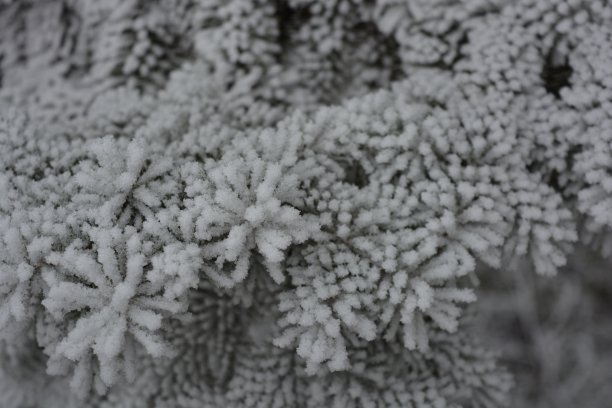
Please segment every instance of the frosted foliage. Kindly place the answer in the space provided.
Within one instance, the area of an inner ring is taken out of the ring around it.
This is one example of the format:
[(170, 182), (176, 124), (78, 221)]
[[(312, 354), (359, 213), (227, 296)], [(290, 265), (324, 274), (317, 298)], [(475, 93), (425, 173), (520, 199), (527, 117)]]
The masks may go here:
[[(399, 331), (409, 349), (427, 350), (427, 326), (433, 325), (451, 332), (456, 330), (461, 305), (476, 300), (472, 289), (461, 282), (474, 271), (478, 259), (496, 267), (507, 257), (516, 262), (529, 253), (532, 264), (539, 273), (551, 273), (564, 264), (571, 244), (576, 238), (570, 212), (553, 192), (538, 184), (525, 168), (520, 169), (512, 138), (501, 139), (502, 129), (513, 132), (515, 117), (465, 109), (466, 104), (473, 103), (472, 95), (446, 89), (446, 109), (431, 109), (419, 100), (424, 97), (440, 98), (429, 90), (414, 89), (416, 101), (408, 103), (401, 97), (383, 93), (348, 102), (344, 107), (322, 110), (313, 123), (304, 124), (303, 132), (317, 132), (311, 149), (332, 154), (337, 174), (313, 179), (320, 185), (306, 201), (321, 214), (322, 230), (329, 234), (315, 247), (306, 247), (289, 270), (294, 288), (282, 294), (281, 309), (286, 313), (280, 323), (287, 328), (276, 344), (284, 346), (295, 345), (300, 356), (308, 359), (312, 370), (323, 362), (333, 371), (349, 366), (345, 343), (353, 334), (365, 340), (393, 336)], [(482, 123), (466, 129), (452, 130), (452, 123), (467, 122), (467, 117)], [(454, 139), (450, 144), (443, 137), (445, 130), (453, 133)], [(409, 81), (398, 89), (412, 89)]]
[(96, 160), (81, 163), (80, 171), (74, 175), (74, 180), (80, 192), (72, 200), (86, 219), (92, 219), (98, 226), (108, 226), (116, 223), (122, 226), (130, 222), (137, 222), (149, 217), (161, 207), (166, 198), (170, 199), (173, 194), (177, 192), (176, 181), (166, 176), (174, 166), (171, 160), (149, 153), (144, 141), (138, 138), (126, 145), (108, 136), (92, 142), (91, 150)]
[(30, 230), (30, 226), (24, 223), (21, 230), (8, 220), (3, 220), (2, 225), (4, 232), (0, 240), (0, 298), (2, 302), (0, 309), (0, 327), (8, 332), (23, 326), (29, 326), (37, 313), (36, 309), (40, 302), (42, 294), (41, 270), (44, 266), (45, 257), (51, 250), (53, 239), (44, 235), (34, 238), (30, 238), (30, 232), (35, 234), (40, 232)]
[(443, 64), (451, 67), (460, 57), (460, 48), (466, 37), (472, 21), (481, 18), (485, 14), (499, 11), (503, 2), (499, 0), (470, 0), (466, 1), (446, 0), (418, 0), (414, 1), (398, 0), (382, 0), (376, 2), (374, 10), (375, 21), (380, 30), (386, 34), (392, 34), (399, 47), (399, 56), (406, 65), (428, 65)]
[[(0, 1), (0, 407), (130, 407), (327, 407), (498, 408), (515, 404), (545, 408), (544, 398), (559, 406), (601, 408), (610, 397), (595, 386), (605, 382), (607, 327), (606, 279), (590, 275), (594, 264), (583, 257), (588, 249), (606, 266), (612, 249), (612, 5), (606, 0), (53, 0)], [(497, 311), (507, 340), (480, 331)], [(561, 322), (543, 334), (538, 323), (547, 312)], [(514, 392), (510, 373), (497, 361), (501, 358), (518, 377)], [(585, 381), (571, 372), (574, 364), (578, 373), (595, 370)], [(576, 347), (566, 344), (579, 332), (584, 333)], [(581, 327), (572, 325), (583, 316), (590, 317)], [(541, 286), (544, 309), (536, 306)], [(539, 278), (561, 283), (537, 284)]]
[[(164, 317), (177, 313), (184, 308), (183, 296), (189, 288), (197, 285), (196, 272), (200, 264), (197, 248), (168, 246), (160, 254), (151, 256), (151, 242), (142, 242), (134, 228), (126, 227), (123, 231), (117, 228), (109, 229), (92, 229), (88, 232), (90, 244), (77, 240), (64, 251), (48, 254), (47, 261), (56, 268), (47, 272), (44, 278), (50, 290), (42, 304), (55, 319), (62, 320), (70, 328), (65, 338), (53, 347), (50, 363), (50, 370), (58, 369), (67, 360), (76, 364), (72, 386), (77, 389), (87, 388), (87, 373), (95, 357), (99, 365), (99, 381), (96, 386), (101, 387), (113, 385), (119, 374), (134, 378), (135, 344), (141, 345), (151, 355), (160, 357), (171, 351), (156, 332), (161, 328)], [(71, 314), (72, 310), (81, 312), (77, 315)], [(87, 250), (86, 245), (93, 247)]]
[[(310, 385), (307, 390), (314, 397), (307, 403), (309, 407), (321, 406), (338, 407), (457, 407), (461, 406), (486, 407), (494, 407), (506, 404), (506, 393), (512, 385), (511, 376), (496, 366), (492, 355), (462, 336), (453, 335), (452, 339), (437, 332), (430, 352), (423, 354), (413, 354), (404, 349), (398, 349), (378, 343), (355, 349), (355, 363), (352, 369), (344, 373), (335, 373)], [(492, 374), (486, 381), (479, 377), (485, 372)], [(441, 376), (431, 375), (436, 369), (446, 373)], [(454, 367), (449, 366), (452, 358)]]
[(180, 230), (183, 236), (201, 243), (203, 257), (214, 261), (214, 266), (205, 268), (205, 273), (221, 286), (229, 287), (244, 280), (249, 270), (255, 250), (272, 278), (278, 283), (283, 281), (282, 265), (285, 258), (285, 251), (290, 245), (302, 243), (318, 231), (317, 219), (301, 213), (295, 206), (303, 198), (303, 192), (298, 188), (299, 179), (296, 174), (283, 174), (283, 167), (281, 163), (269, 162), (256, 158), (249, 162), (246, 158), (224, 158), (198, 176), (210, 179), (208, 184), (202, 185), (201, 181), (196, 179), (194, 185), (189, 178), (186, 191), (189, 198), (185, 202), (186, 209), (179, 217)]
[[(611, 222), (608, 209), (611, 203), (607, 195), (610, 188), (610, 164), (607, 154), (610, 150), (610, 127), (612, 123), (610, 112), (612, 101), (612, 86), (609, 75), (612, 53), (609, 48), (612, 43), (612, 31), (607, 27), (591, 25), (583, 28), (570, 37), (574, 48), (569, 55), (569, 61), (574, 70), (571, 87), (562, 90), (561, 96), (569, 108), (577, 109), (581, 121), (575, 126), (580, 128), (580, 133), (573, 129), (567, 138), (571, 140), (575, 150), (578, 151), (573, 168), (577, 177), (572, 193), (576, 195), (576, 206), (578, 211), (585, 216), (584, 236), (608, 257), (612, 252), (608, 238)], [(612, 14), (612, 9), (607, 8), (608, 12)]]

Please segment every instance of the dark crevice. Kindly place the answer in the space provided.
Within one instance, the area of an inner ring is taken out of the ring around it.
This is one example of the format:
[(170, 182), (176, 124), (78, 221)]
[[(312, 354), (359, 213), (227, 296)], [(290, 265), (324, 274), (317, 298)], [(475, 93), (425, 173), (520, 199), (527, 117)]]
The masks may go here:
[(557, 98), (559, 98), (561, 89), (570, 85), (570, 79), (573, 71), (566, 56), (562, 61), (558, 61), (558, 57), (555, 53), (555, 43), (548, 53), (546, 57), (541, 75), (546, 91), (552, 94)]
[(368, 183), (368, 177), (366, 172), (364, 168), (358, 161), (355, 160), (350, 162), (342, 163), (342, 166), (344, 170), (344, 181), (348, 183), (356, 186), (360, 188), (365, 187)]

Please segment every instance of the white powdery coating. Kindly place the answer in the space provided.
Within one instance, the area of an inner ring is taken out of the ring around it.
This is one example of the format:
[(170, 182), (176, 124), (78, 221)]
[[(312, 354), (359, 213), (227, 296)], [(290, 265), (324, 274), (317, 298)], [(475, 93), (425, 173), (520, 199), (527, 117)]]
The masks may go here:
[[(92, 249), (84, 248), (84, 242), (77, 240), (63, 252), (53, 252), (47, 256), (47, 262), (56, 267), (46, 271), (44, 278), (50, 289), (42, 302), (47, 311), (58, 320), (63, 320), (71, 328), (64, 338), (53, 347), (50, 363), (50, 371), (65, 358), (77, 364), (72, 384), (76, 391), (90, 382), (88, 370), (93, 357), (97, 358), (102, 388), (113, 385), (121, 374), (133, 379), (136, 374), (133, 370), (135, 341), (143, 346), (150, 355), (157, 357), (169, 355), (170, 351), (157, 333), (165, 317), (179, 312), (185, 308), (182, 297), (189, 288), (197, 286), (198, 281), (196, 273), (201, 263), (197, 249), (191, 247), (181, 248), (170, 246), (164, 248), (164, 252), (147, 259), (151, 250), (150, 242), (142, 242), (134, 228), (126, 227), (123, 231), (117, 228), (107, 229), (91, 229), (88, 233)], [(168, 261), (173, 268), (162, 268)], [(81, 313), (71, 315), (72, 310)], [(173, 262), (173, 258), (184, 264)], [(153, 267), (147, 268), (149, 261)]]
[(77, 186), (77, 192), (72, 199), (75, 206), (75, 217), (91, 220), (98, 226), (109, 226), (115, 223), (123, 227), (134, 217), (151, 218), (154, 212), (160, 208), (164, 199), (177, 193), (175, 181), (165, 176), (171, 171), (173, 164), (171, 160), (150, 154), (143, 139), (135, 139), (125, 146), (109, 136), (93, 141), (91, 150), (97, 162), (82, 161), (80, 171), (74, 175), (74, 181)]
[(186, 202), (186, 209), (179, 217), (181, 232), (185, 238), (196, 240), (201, 247), (204, 258), (214, 261), (214, 265), (205, 268), (205, 273), (221, 286), (230, 287), (244, 280), (252, 263), (253, 251), (257, 251), (263, 258), (262, 262), (276, 283), (284, 281), (282, 266), (285, 256), (285, 251), (290, 245), (301, 243), (312, 237), (319, 229), (315, 218), (303, 214), (292, 205), (301, 200), (303, 193), (298, 187), (299, 178), (294, 174), (283, 174), (283, 166), (257, 158), (249, 162), (242, 158), (222, 159), (214, 165), (201, 176), (210, 180), (202, 190), (194, 193)]
[[(48, 375), (72, 375), (72, 391), (93, 407), (152, 403), (156, 406), (415, 406), (502, 406), (509, 387), (488, 355), (461, 336), (461, 318), (466, 304), (476, 301), (477, 268), (481, 262), (510, 275), (523, 268), (551, 276), (564, 267), (575, 244), (591, 243), (605, 254), (612, 254), (611, 81), (612, 7), (606, 0), (167, 0), (161, 1), (27, 0), (23, 2), (0, 1), (0, 336), (15, 341), (18, 330), (28, 330), (45, 356)], [(0, 383), (19, 384), (1, 369)], [(36, 364), (34, 382), (46, 376)]]

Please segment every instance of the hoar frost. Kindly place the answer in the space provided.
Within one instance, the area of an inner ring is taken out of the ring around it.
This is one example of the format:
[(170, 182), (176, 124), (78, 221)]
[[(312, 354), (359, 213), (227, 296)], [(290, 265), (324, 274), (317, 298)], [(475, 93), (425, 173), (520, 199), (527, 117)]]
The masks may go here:
[(551, 276), (566, 266), (580, 243), (607, 257), (612, 253), (610, 132), (612, 105), (612, 6), (604, 0), (306, 0), (20, 1), (0, 1), (0, 392), (1, 406), (150, 407), (499, 407), (508, 405), (512, 379), (474, 336), (465, 312), (479, 302), (479, 282), (523, 276), (524, 271)]

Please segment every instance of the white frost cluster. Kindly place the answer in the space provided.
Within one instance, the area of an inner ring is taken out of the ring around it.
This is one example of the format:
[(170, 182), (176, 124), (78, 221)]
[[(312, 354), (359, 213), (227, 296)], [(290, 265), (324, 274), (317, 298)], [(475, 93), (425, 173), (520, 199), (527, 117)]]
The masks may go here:
[[(200, 177), (210, 179), (209, 185), (200, 192), (189, 191), (190, 198), (186, 204), (186, 211), (179, 216), (180, 229), (187, 239), (194, 239), (202, 243), (202, 256), (206, 259), (214, 260), (216, 268), (208, 268), (204, 271), (220, 285), (228, 287), (245, 279), (252, 263), (251, 252), (256, 249), (271, 277), (279, 284), (284, 280), (283, 265), (285, 251), (290, 245), (302, 243), (312, 236), (318, 229), (317, 221), (306, 217), (293, 205), (300, 200), (302, 193), (298, 188), (298, 178), (294, 175), (282, 175), (283, 168), (280, 164), (267, 162), (257, 158), (251, 161), (240, 158), (226, 161), (222, 159), (218, 165), (213, 167)], [(230, 270), (226, 272), (226, 263), (231, 263)]]
[[(99, 362), (99, 381), (94, 386), (103, 387), (113, 385), (117, 380), (117, 374), (122, 373), (129, 378), (135, 378), (134, 365), (136, 344), (141, 344), (151, 356), (160, 357), (170, 352), (156, 332), (161, 328), (163, 318), (170, 314), (176, 314), (185, 307), (182, 299), (189, 288), (198, 286), (197, 272), (201, 263), (197, 248), (169, 246), (164, 248), (164, 252), (150, 257), (152, 242), (142, 242), (134, 228), (126, 227), (123, 231), (117, 228), (107, 229), (92, 229), (87, 233), (90, 243), (76, 240), (64, 252), (51, 252), (46, 259), (52, 269), (46, 271), (43, 278), (48, 286), (48, 292), (42, 304), (53, 317), (67, 326), (69, 331), (61, 341), (53, 347), (50, 363), (50, 370), (60, 370), (66, 359), (76, 363), (73, 388), (87, 390), (90, 386), (83, 382), (90, 381), (86, 373), (92, 371), (92, 358), (96, 357)], [(71, 315), (74, 311), (80, 312), (77, 316)]]

